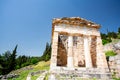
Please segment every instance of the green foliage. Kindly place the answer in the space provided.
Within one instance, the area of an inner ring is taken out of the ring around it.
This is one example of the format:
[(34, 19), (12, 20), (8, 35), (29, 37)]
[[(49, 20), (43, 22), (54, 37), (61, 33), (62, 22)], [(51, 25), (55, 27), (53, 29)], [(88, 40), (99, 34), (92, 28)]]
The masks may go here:
[(22, 55), (24, 56), (19, 56), (16, 60), (17, 64), (16, 69), (18, 69), (32, 64), (35, 64), (40, 61), (40, 58), (38, 57), (33, 57)]
[(40, 60), (35, 57), (32, 57), (31, 59), (31, 63), (34, 64), (35, 64)]
[(10, 65), (9, 65), (11, 70), (14, 70), (16, 66), (16, 59), (17, 47), (19, 45), (16, 45), (15, 48), (12, 53), (10, 57), (10, 62), (9, 60)]
[(113, 78), (113, 80), (120, 80), (120, 78)]
[(117, 38), (120, 39), (120, 33), (118, 33)]
[(111, 56), (115, 56), (116, 54), (114, 51), (110, 50), (108, 51), (106, 51), (105, 54), (107, 57)]
[(11, 80), (26, 80), (26, 78), (28, 74), (30, 71), (31, 70), (24, 70), (19, 73), (20, 76), (18, 78), (10, 79)]
[(2, 60), (1, 64), (2, 68), (1, 71), (2, 74), (6, 74), (10, 72), (11, 70), (10, 69), (10, 65), (12, 64), (9, 63), (11, 55), (10, 51), (5, 52), (2, 56)]
[(102, 39), (102, 44), (104, 45), (111, 42), (111, 39)]
[(1, 66), (0, 70), (0, 74), (6, 74), (15, 69), (16, 65), (16, 55), (17, 51), (16, 53), (17, 48), (17, 44), (16, 46), (12, 53), (10, 51), (6, 51), (4, 54), (0, 55), (0, 66)]
[(108, 34), (107, 34), (109, 38), (117, 38), (117, 33), (113, 32), (108, 32)]
[(38, 57), (31, 57), (23, 55), (24, 56), (19, 56), (16, 58), (17, 49), (17, 45), (16, 45), (12, 53), (9, 51), (7, 51), (1, 55), (0, 56), (0, 76), (1, 74), (5, 75), (3, 74), (8, 74), (10, 71), (24, 67), (32, 64), (37, 64), (35, 63), (39, 62), (40, 58)]
[(120, 39), (120, 26), (118, 29), (118, 32), (107, 32), (106, 34), (102, 33), (101, 34), (102, 42), (104, 46), (106, 44), (112, 42), (112, 40), (116, 39)]
[(17, 47), (19, 45), (16, 45), (12, 53), (9, 51), (7, 51), (1, 55), (0, 56), (0, 76), (1, 74), (5, 75), (3, 74), (8, 74), (10, 71), (24, 67), (32, 64), (35, 64), (41, 60), (46, 61), (48, 61), (50, 59), (51, 53), (51, 44), (47, 43), (46, 42), (46, 47), (44, 52), (42, 56), (40, 57), (36, 57), (24, 56), (26, 55), (18, 56), (16, 59)]
[(102, 39), (106, 39), (107, 38), (107, 34), (101, 33), (101, 37)]
[(108, 43), (112, 42), (110, 35), (109, 37), (108, 34), (105, 34), (101, 33), (102, 43), (104, 45)]
[(118, 33), (120, 33), (120, 26), (118, 29)]
[(40, 59), (42, 61), (48, 61), (51, 57), (51, 44), (47, 43), (46, 42), (46, 47), (43, 54)]
[(44, 80), (49, 80), (49, 78), (50, 74), (48, 72), (45, 76)]
[[(24, 67), (24, 66), (28, 65), (28, 64), (30, 57), (28, 57), (24, 55), (23, 56), (19, 56), (16, 60), (17, 64), (17, 66), (20, 66), (18, 68)], [(17, 68), (17, 67), (16, 66), (16, 68)]]
[[(27, 75), (32, 72), (36, 72), (36, 71), (38, 72), (39, 70), (49, 70), (49, 67), (50, 67), (50, 61), (45, 62), (45, 61), (42, 61), (34, 65), (31, 65), (26, 67), (24, 67), (24, 69), (23, 68), (13, 71), (11, 73), (15, 73), (19, 75), (19, 77), (16, 78), (8, 79), (8, 80), (26, 80)], [(31, 80), (36, 80), (41, 74), (35, 74), (35, 75), (31, 76)], [(29, 68), (32, 68), (32, 69), (29, 69)], [(28, 68), (28, 69), (27, 69)]]

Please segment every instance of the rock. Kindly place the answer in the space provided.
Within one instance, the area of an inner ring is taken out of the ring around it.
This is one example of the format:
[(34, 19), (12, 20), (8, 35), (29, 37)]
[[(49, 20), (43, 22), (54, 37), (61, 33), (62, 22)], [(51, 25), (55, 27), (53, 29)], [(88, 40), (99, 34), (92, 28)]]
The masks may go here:
[(0, 75), (0, 80), (3, 76), (4, 75)]
[(117, 60), (116, 63), (120, 65), (120, 60)]
[(104, 48), (104, 52), (111, 50), (112, 50), (118, 54), (120, 54), (120, 41), (116, 43), (110, 43), (103, 46)]
[(1, 78), (0, 79), (5, 80), (7, 80), (9, 78), (16, 78), (20, 76), (16, 74), (8, 74), (6, 75), (2, 75), (0, 76)]
[(115, 60), (115, 57), (109, 57), (109, 61), (111, 61)]
[(115, 56), (109, 57), (109, 61), (108, 64), (109, 62), (109, 67), (113, 75), (115, 72), (116, 74), (115, 73), (116, 77), (120, 77), (120, 54), (118, 54)]
[(116, 50), (120, 50), (120, 40), (119, 42), (113, 45)]
[(7, 75), (3, 75), (2, 78), (2, 80), (7, 79)]

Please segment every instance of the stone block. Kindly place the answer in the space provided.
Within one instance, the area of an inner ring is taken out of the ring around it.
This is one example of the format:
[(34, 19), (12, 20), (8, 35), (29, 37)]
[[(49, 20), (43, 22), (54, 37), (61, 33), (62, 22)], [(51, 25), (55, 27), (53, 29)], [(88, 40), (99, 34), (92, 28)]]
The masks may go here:
[(118, 67), (116, 68), (120, 70), (120, 64), (115, 66)]
[(115, 57), (109, 57), (109, 61), (114, 61), (115, 59)]
[(120, 60), (120, 55), (116, 55), (115, 58), (116, 60)]
[(120, 65), (120, 60), (116, 60), (116, 64), (119, 65)]

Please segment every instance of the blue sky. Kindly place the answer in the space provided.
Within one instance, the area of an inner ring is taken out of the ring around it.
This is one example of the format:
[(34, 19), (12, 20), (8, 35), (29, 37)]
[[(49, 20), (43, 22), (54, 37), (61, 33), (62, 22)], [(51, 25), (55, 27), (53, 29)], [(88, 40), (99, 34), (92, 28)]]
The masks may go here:
[(101, 32), (106, 33), (108, 28), (109, 31), (117, 31), (118, 27), (120, 27), (120, 0), (0, 0), (0, 53), (3, 53), (8, 50), (12, 51), (17, 43), (18, 45), (17, 55), (39, 56), (41, 56), (45, 48), (46, 42), (50, 42), (51, 38), (52, 20), (53, 18), (66, 17), (81, 17), (99, 24), (102, 26), (100, 30)]

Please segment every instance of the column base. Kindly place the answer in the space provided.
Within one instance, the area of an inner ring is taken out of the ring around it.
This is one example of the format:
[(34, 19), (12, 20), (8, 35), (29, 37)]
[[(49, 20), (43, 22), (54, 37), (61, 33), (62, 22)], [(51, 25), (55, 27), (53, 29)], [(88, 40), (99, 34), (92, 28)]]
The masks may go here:
[(51, 63), (50, 68), (50, 70), (52, 70), (56, 67), (56, 63)]
[(73, 57), (68, 57), (67, 60), (67, 67), (68, 67), (72, 68), (73, 66)]

